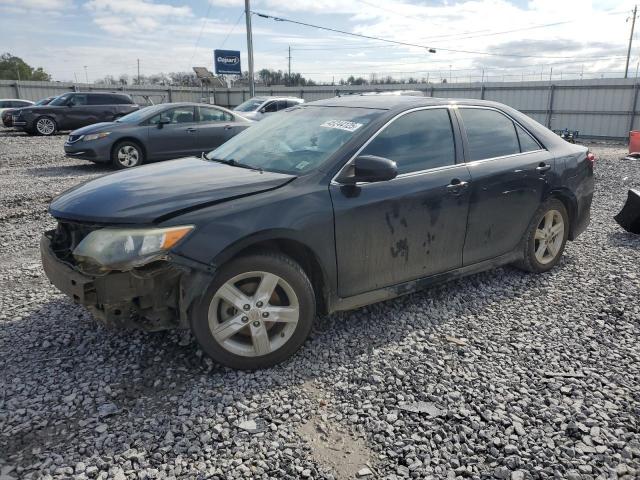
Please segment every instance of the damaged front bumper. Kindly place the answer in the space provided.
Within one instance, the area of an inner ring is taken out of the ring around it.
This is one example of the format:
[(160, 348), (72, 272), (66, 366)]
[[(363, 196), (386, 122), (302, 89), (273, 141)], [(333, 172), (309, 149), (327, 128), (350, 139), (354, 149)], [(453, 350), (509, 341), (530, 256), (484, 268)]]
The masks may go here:
[(98, 274), (90, 274), (79, 270), (76, 266), (59, 258), (52, 247), (51, 231), (41, 237), (40, 247), (43, 267), (47, 276), (53, 285), (78, 303), (86, 306), (98, 320), (108, 326), (123, 328), (138, 328), (153, 331), (175, 328), (187, 328), (189, 324), (189, 315), (192, 305), (205, 290), (213, 275), (212, 270), (205, 267), (198, 267), (187, 259), (178, 259), (164, 260), (125, 272), (109, 271)]

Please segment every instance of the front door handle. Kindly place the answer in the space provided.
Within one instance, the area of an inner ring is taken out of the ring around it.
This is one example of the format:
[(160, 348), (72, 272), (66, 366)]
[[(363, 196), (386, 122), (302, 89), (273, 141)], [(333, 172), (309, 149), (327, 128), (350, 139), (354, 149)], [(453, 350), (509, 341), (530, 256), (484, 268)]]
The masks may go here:
[(450, 184), (446, 187), (449, 192), (450, 193), (455, 194), (459, 194), (463, 190), (467, 188), (470, 182), (462, 181), (459, 179), (455, 178), (451, 180)]
[(186, 132), (191, 133), (195, 133), (196, 131), (196, 129), (194, 128), (188, 128), (187, 127)]
[(224, 129), (226, 130), (230, 130), (234, 127), (230, 125), (225, 125)]
[(551, 169), (551, 165), (541, 162), (537, 168), (536, 166), (536, 171), (539, 173), (543, 174), (545, 172)]

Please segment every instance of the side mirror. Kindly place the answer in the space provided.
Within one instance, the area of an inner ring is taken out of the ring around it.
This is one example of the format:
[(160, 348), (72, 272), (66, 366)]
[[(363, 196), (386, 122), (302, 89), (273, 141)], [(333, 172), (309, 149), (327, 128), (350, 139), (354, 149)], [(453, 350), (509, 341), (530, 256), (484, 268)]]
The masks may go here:
[(165, 125), (171, 123), (171, 119), (168, 117), (162, 114), (161, 114), (158, 121), (158, 128), (162, 128), (164, 124)]
[(397, 166), (395, 161), (386, 158), (370, 155), (363, 155), (355, 158), (342, 177), (338, 179), (341, 183), (354, 184), (358, 182), (375, 182), (391, 180), (397, 176)]

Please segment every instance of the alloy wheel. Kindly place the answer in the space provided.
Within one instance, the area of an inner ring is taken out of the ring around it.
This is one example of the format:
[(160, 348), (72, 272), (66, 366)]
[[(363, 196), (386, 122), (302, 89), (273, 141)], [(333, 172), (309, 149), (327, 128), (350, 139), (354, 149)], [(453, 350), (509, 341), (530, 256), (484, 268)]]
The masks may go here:
[(553, 261), (557, 256), (562, 246), (564, 235), (564, 222), (561, 213), (556, 210), (548, 210), (542, 218), (536, 229), (534, 246), (536, 259), (539, 263), (544, 265)]
[(36, 128), (38, 132), (42, 135), (51, 135), (55, 130), (55, 125), (53, 121), (48, 118), (40, 118), (36, 123)]
[(283, 278), (268, 272), (257, 271), (240, 274), (232, 278), (222, 285), (214, 295), (208, 310), (208, 318), (209, 328), (215, 340), (228, 352), (245, 357), (259, 357), (274, 352), (287, 343), (295, 331), (300, 317), (300, 308), (297, 295), (291, 286)]
[(132, 167), (137, 165), (139, 161), (139, 152), (134, 146), (130, 145), (124, 145), (118, 150), (117, 155), (118, 161), (122, 166), (127, 168)]

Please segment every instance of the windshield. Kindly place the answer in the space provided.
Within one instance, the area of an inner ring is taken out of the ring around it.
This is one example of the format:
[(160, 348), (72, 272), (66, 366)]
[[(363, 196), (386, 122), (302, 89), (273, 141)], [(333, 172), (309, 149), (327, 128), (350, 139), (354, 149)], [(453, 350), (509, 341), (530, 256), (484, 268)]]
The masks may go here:
[(249, 112), (256, 111), (261, 104), (264, 103), (265, 99), (257, 98), (252, 98), (242, 103), (233, 109), (234, 111), (245, 112)]
[(286, 173), (299, 174), (318, 167), (343, 145), (373, 120), (385, 112), (380, 110), (357, 108), (307, 106), (309, 107), (295, 107), (269, 117), (245, 130), (207, 155), (208, 159), (241, 164), (248, 167)]
[(160, 105), (155, 105), (146, 107), (126, 115), (115, 121), (118, 123), (124, 123), (133, 124), (142, 121), (148, 117), (153, 115), (165, 109), (166, 109), (166, 105), (158, 104)]
[(46, 105), (50, 103), (53, 100), (49, 97), (42, 99), (35, 103), (34, 106)]

